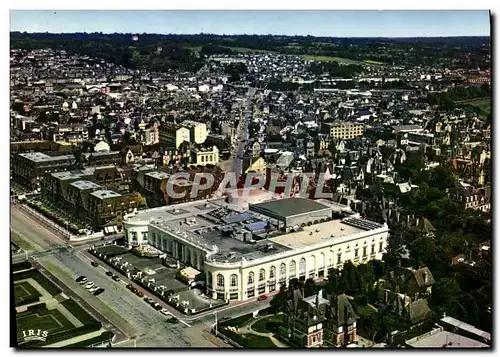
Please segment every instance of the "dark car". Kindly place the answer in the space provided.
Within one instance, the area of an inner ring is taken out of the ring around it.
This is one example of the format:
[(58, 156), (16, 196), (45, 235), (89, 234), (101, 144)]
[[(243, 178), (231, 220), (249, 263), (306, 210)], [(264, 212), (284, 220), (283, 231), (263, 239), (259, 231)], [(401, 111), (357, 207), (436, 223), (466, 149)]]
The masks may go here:
[(100, 288), (94, 292), (93, 295), (97, 296), (98, 295), (104, 292), (105, 289), (101, 288)]
[(141, 291), (136, 291), (136, 295), (140, 297), (143, 297), (144, 295), (145, 294)]
[(99, 265), (99, 264), (93, 261), (92, 260), (91, 265), (94, 267), (98, 267)]
[(108, 271), (104, 274), (110, 277), (114, 276), (113, 275), (113, 273), (109, 271)]
[(85, 276), (81, 276), (77, 278), (76, 281), (76, 282), (80, 282), (84, 280), (85, 279), (87, 278)]
[(154, 303), (156, 304), (152, 304), (153, 308), (154, 308), (159, 311), (160, 309), (161, 311), (162, 307), (159, 303)]
[(133, 286), (131, 284), (127, 284), (129, 285), (126, 285), (126, 288), (130, 290), (132, 290)]
[(152, 299), (148, 297), (144, 297), (144, 301), (148, 303), (149, 305), (153, 300)]
[(119, 280), (120, 282), (120, 278), (117, 276), (115, 274), (112, 278), (113, 280), (118, 282)]
[(258, 301), (262, 301), (267, 300), (268, 296), (267, 298), (267, 295), (262, 295), (257, 298)]

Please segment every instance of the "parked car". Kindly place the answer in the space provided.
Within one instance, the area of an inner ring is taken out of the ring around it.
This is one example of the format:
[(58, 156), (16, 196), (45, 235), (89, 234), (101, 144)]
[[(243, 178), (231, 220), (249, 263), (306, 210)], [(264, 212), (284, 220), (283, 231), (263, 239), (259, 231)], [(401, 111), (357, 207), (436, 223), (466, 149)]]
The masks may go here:
[(127, 287), (126, 288), (130, 290), (133, 288), (133, 285), (129, 284), (125, 286)]
[(151, 304), (151, 303), (153, 300), (152, 299), (148, 297), (144, 297), (144, 301), (149, 304)]
[(167, 319), (167, 322), (172, 323), (178, 323), (178, 320), (174, 317), (170, 317), (172, 318)]
[(100, 288), (96, 290), (93, 294), (96, 296), (102, 293), (102, 291), (103, 293), (105, 289), (101, 288)]
[(110, 277), (114, 276), (113, 275), (113, 273), (109, 271), (108, 271), (104, 274)]
[(93, 288), (92, 287), (96, 284), (94, 282), (90, 282), (84, 287), (87, 289)]
[(137, 296), (142, 297), (144, 296), (144, 293), (141, 291), (137, 291), (136, 294)]
[(95, 286), (91, 288), (90, 287), (89, 292), (91, 292), (92, 293), (98, 290), (100, 288), (97, 286)]
[(93, 261), (92, 260), (91, 265), (94, 267), (98, 267), (99, 265), (99, 264)]
[(162, 307), (159, 303), (155, 303), (151, 305), (154, 306), (152, 307), (159, 311), (163, 308)]
[(87, 284), (85, 283), (88, 283), (88, 280), (86, 277), (79, 282), (81, 285)]
[(166, 316), (172, 315), (171, 314), (167, 309), (163, 308), (159, 311)]
[(85, 276), (81, 276), (77, 278), (76, 281), (76, 282), (80, 282), (84, 280), (85, 279), (87, 278)]
[(118, 276), (114, 275), (112, 278), (113, 280), (117, 282), (121, 280), (120, 279)]
[(267, 300), (268, 296), (267, 298), (267, 295), (260, 295), (257, 299), (258, 301), (262, 301)]

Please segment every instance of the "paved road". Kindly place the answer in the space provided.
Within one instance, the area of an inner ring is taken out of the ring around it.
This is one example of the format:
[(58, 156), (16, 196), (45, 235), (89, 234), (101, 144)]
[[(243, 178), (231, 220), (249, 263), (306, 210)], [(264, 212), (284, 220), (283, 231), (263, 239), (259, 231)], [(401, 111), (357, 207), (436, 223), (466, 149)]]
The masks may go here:
[[(57, 277), (66, 286), (62, 290), (69, 296), (75, 296), (85, 300), (100, 314), (104, 315), (116, 329), (121, 331), (129, 337), (136, 337), (137, 346), (150, 347), (216, 347), (216, 345), (203, 337), (198, 333), (186, 332), (188, 325), (181, 323), (174, 324), (167, 322), (167, 318), (149, 306), (141, 299), (126, 289), (125, 282), (115, 282), (104, 274), (107, 268), (103, 267), (94, 268), (90, 264), (89, 254), (85, 250), (85, 246), (73, 247), (66, 244), (62, 238), (56, 236), (41, 224), (30, 219), (25, 213), (18, 210), (12, 210), (11, 229), (28, 241), (35, 243), (38, 254), (37, 262)], [(73, 280), (80, 275), (86, 275), (89, 280), (106, 289), (104, 293), (96, 297), (89, 293)]]

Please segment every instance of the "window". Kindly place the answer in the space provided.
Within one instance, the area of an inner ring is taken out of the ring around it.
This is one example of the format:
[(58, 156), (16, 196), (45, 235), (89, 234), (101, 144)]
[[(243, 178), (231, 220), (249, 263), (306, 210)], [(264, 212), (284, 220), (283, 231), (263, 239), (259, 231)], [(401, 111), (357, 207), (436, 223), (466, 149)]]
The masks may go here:
[(285, 263), (281, 263), (280, 268), (280, 272), (279, 274), (280, 280), (285, 280), (286, 278), (286, 267)]
[(380, 242), (379, 245), (379, 252), (382, 252), (383, 250), (383, 242)]
[(358, 256), (358, 253), (359, 249), (356, 248), (354, 251), (354, 255), (357, 259)]
[(289, 270), (289, 277), (292, 278), (296, 276), (296, 263), (293, 259), (290, 263)]
[(246, 284), (250, 285), (254, 284), (254, 273), (252, 272), (251, 271), (248, 275), (248, 283)]
[(230, 287), (233, 288), (237, 288), (238, 286), (238, 278), (236, 274), (232, 274), (234, 275), (231, 275), (230, 280)]
[(364, 258), (367, 254), (367, 248), (365, 247), (363, 247), (363, 256)]
[(375, 244), (372, 244), (371, 247), (371, 254), (375, 254)]
[(224, 285), (224, 276), (222, 274), (218, 274), (217, 277), (217, 287), (222, 287), (223, 289)]
[(265, 280), (265, 271), (264, 269), (260, 269), (259, 274), (259, 282), (261, 282)]
[(271, 266), (270, 270), (269, 279), (275, 279), (276, 272), (276, 268), (273, 266)]
[(337, 255), (337, 264), (341, 264), (342, 260), (342, 255), (343, 254), (339, 253)]
[(303, 258), (300, 260), (299, 267), (299, 275), (302, 275), (306, 273), (306, 262), (305, 258)]

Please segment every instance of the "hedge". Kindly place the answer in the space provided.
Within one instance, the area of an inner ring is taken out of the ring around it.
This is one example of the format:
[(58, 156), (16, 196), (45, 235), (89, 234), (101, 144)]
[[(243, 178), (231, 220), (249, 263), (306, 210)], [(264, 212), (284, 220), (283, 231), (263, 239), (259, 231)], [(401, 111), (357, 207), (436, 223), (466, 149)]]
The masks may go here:
[(94, 322), (93, 324), (89, 324), (70, 330), (64, 330), (57, 333), (53, 334), (47, 336), (46, 341), (32, 341), (22, 346), (29, 348), (45, 346), (59, 342), (79, 336), (99, 330), (101, 327), (101, 322)]
[(14, 273), (13, 280), (17, 281), (25, 279), (32, 278), (40, 284), (47, 292), (53, 296), (57, 295), (62, 292), (59, 288), (41, 273), (37, 269), (33, 269)]
[(107, 341), (111, 341), (114, 336), (114, 333), (110, 331), (105, 331), (99, 336), (83, 341), (78, 342), (70, 345), (64, 346), (64, 348), (87, 348), (92, 345), (100, 343)]
[(62, 302), (61, 303), (64, 307), (70, 311), (79, 321), (85, 325), (90, 324), (96, 323), (98, 321), (95, 319), (81, 307), (78, 303), (71, 299), (69, 299)]
[[(38, 302), (40, 298), (40, 296), (34, 296), (32, 297), (15, 301), (15, 305), (16, 307), (26, 305), (28, 305), (35, 302)], [(27, 308), (29, 309), (34, 306), (37, 306), (35, 305), (31, 306)]]
[(29, 269), (32, 267), (31, 263), (28, 261), (24, 261), (22, 262), (13, 264), (12, 266), (13, 272), (16, 272), (24, 270)]

